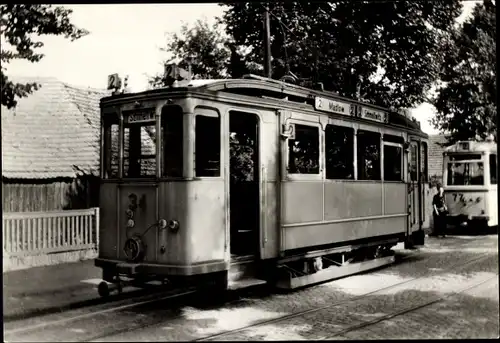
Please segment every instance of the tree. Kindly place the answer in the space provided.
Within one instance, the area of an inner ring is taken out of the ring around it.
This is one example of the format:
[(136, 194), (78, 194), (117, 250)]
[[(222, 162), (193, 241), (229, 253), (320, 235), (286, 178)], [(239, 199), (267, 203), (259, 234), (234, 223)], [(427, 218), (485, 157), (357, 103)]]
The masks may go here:
[[(175, 33), (169, 34), (166, 48), (160, 49), (169, 55), (167, 60), (179, 60), (178, 65), (182, 68), (187, 70), (190, 62), (191, 64), (191, 71), (194, 78), (211, 79), (228, 78), (227, 64), (231, 54), (228, 38), (224, 36), (217, 23), (211, 26), (205, 21), (197, 20), (191, 28), (186, 23), (181, 27), (180, 34)], [(158, 74), (150, 79), (150, 85), (154, 87), (160, 87), (165, 85), (162, 74)]]
[[(246, 74), (258, 72), (259, 66), (254, 63), (246, 61), (241, 46), (237, 45), (230, 36), (225, 35), (221, 27), (221, 23), (216, 23), (211, 26), (205, 21), (197, 20), (192, 27), (186, 24), (182, 26), (180, 34), (172, 33), (168, 36), (167, 47), (160, 49), (167, 54), (167, 58), (164, 63), (169, 63), (173, 60), (178, 61), (178, 65), (182, 68), (187, 70), (190, 62), (191, 64), (193, 78), (204, 79), (239, 78)], [(150, 78), (149, 83), (153, 88), (166, 86), (163, 73), (161, 73)]]
[[(432, 84), (438, 78), (440, 68), (441, 46), (455, 20), (461, 13), (460, 0), (440, 0), (436, 1), (398, 1), (392, 2), (354, 1), (316, 2), (303, 3), (295, 2), (270, 3), (271, 33), (271, 46), (273, 77), (278, 78), (284, 75), (288, 69), (301, 78), (322, 82), (326, 89), (344, 96), (357, 98), (379, 105), (396, 109), (413, 107), (426, 100), (426, 95)], [(262, 21), (263, 5), (259, 3), (229, 3), (221, 21), (226, 24), (226, 33), (234, 38), (235, 44), (251, 48), (251, 52), (246, 56), (246, 62), (263, 63), (263, 28)]]
[(497, 113), (496, 98), (496, 5), (490, 0), (486, 0), (482, 3), (478, 3), (474, 8), (471, 18), (462, 24), (452, 35), (446, 48), (446, 57), (440, 76), (442, 84), (437, 91), (437, 95), (432, 101), (437, 110), (437, 115), (431, 120), (434, 127), (442, 131), (448, 132), (450, 136), (449, 142), (453, 143), (459, 140), (483, 139), (492, 134), (496, 138), (496, 117)]
[(1, 15), (0, 24), (0, 33), (2, 41), (0, 56), (2, 64), (0, 78), (2, 95), (1, 104), (11, 108), (16, 106), (17, 102), (15, 98), (24, 97), (31, 93), (40, 86), (35, 83), (21, 84), (10, 81), (6, 74), (5, 64), (14, 59), (25, 59), (31, 62), (38, 62), (45, 56), (41, 53), (37, 53), (36, 49), (43, 47), (43, 42), (34, 40), (34, 36), (47, 35), (63, 35), (73, 41), (87, 35), (88, 31), (76, 27), (70, 23), (69, 16), (73, 11), (59, 7), (52, 8), (52, 5), (40, 5), (8, 4), (6, 5), (0, 5), (0, 11)]

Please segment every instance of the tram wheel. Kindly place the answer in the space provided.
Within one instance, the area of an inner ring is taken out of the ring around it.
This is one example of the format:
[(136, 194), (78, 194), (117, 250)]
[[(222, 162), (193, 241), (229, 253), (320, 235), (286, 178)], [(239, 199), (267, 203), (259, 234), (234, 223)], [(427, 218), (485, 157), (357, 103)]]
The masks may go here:
[(110, 290), (108, 284), (105, 282), (100, 282), (98, 286), (98, 294), (103, 298), (105, 298), (109, 296), (110, 294)]

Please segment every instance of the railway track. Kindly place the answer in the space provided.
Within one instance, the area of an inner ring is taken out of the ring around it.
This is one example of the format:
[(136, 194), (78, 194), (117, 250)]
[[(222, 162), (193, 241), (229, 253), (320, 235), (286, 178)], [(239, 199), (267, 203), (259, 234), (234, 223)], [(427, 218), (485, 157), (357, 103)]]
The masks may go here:
[[(197, 292), (191, 289), (151, 295), (146, 297), (142, 297), (118, 306), (111, 306), (85, 313), (74, 313), (65, 317), (52, 320), (42, 319), (38, 323), (31, 325), (25, 325), (13, 329), (5, 328), (4, 336), (7, 341), (26, 341), (36, 336), (38, 332), (48, 333), (52, 330), (54, 334), (53, 340), (61, 340), (58, 328), (73, 328), (75, 333), (78, 332), (78, 326), (83, 326), (83, 323), (109, 323), (109, 328), (114, 326), (106, 316), (115, 313), (127, 313), (126, 320), (131, 322), (135, 325), (122, 324), (123, 328), (109, 330), (105, 329), (99, 334), (100, 328), (96, 328), (96, 334), (82, 335), (79, 341), (96, 341), (120, 334), (155, 326), (167, 320), (175, 320), (178, 316), (170, 316), (166, 318), (159, 316), (153, 320), (145, 320), (143, 324), (137, 317), (143, 315), (139, 312), (129, 312), (153, 304), (159, 304), (164, 302), (167, 307), (169, 301), (176, 299), (180, 301), (185, 297)], [(292, 313), (268, 320), (261, 321), (229, 330), (210, 335), (206, 335), (195, 339), (200, 341), (220, 338), (252, 328), (282, 321), (296, 317), (330, 308), (368, 297), (377, 293), (422, 279), (462, 269), (469, 265), (476, 263), (491, 255), (485, 253), (467, 261), (444, 266), (444, 270), (440, 272), (433, 272), (369, 292), (324, 306), (311, 308), (307, 310)], [(400, 260), (398, 264), (413, 257), (419, 254), (408, 254)], [(469, 240), (457, 246), (470, 244), (473, 240)], [(241, 300), (237, 299), (225, 304), (229, 305)]]
[[(268, 320), (263, 321), (235, 329), (207, 336), (193, 340), (196, 341), (202, 341), (217, 340), (227, 336), (247, 330), (271, 324), (275, 324), (294, 318), (303, 316), (312, 313), (340, 306), (350, 302), (362, 300), (366, 298), (416, 281), (421, 279), (433, 277), (453, 271), (458, 271), (472, 264), (477, 263), (488, 258), (491, 258), (491, 254), (485, 253), (480, 256), (463, 263), (455, 265), (441, 272), (434, 272), (429, 275), (414, 278), (372, 291), (362, 294), (358, 296), (325, 306), (319, 307), (282, 316)], [(372, 322), (362, 324), (354, 326), (344, 332), (340, 332), (338, 335), (361, 328), (365, 326), (372, 325), (381, 321), (389, 319), (397, 315), (401, 315), (408, 312), (416, 310), (422, 307), (428, 306), (442, 300), (448, 296), (446, 296), (427, 302), (423, 305), (415, 306), (404, 310), (389, 314), (381, 318), (378, 318)], [(465, 291), (472, 287), (468, 287), (458, 292), (460, 293)], [(491, 281), (492, 277), (485, 281)], [(476, 287), (480, 284), (472, 286)]]
[(493, 281), (498, 281), (498, 273), (495, 276), (487, 278), (487, 279), (469, 286), (463, 287), (456, 291), (441, 297), (436, 297), (436, 298), (419, 305), (415, 306), (411, 306), (402, 310), (391, 313), (373, 320), (356, 325), (353, 325), (332, 335), (319, 339), (320, 340), (330, 340), (336, 337), (344, 335), (348, 333), (362, 329), (399, 316), (420, 310), (446, 300), (447, 299), (452, 297), (482, 286)]

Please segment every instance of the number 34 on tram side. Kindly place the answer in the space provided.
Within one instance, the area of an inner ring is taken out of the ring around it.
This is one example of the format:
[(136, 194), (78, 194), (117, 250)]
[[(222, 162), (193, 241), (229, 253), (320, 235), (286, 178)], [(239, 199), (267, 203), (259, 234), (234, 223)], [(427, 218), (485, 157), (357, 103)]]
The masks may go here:
[(424, 243), (423, 225), (430, 215), (424, 205), (427, 192), (427, 136), (415, 121), (386, 109), (341, 97), (333, 93), (310, 89), (272, 79), (249, 75), (241, 79), (180, 81), (169, 87), (136, 93), (115, 94), (100, 100), (102, 126), (99, 255), (94, 264), (103, 270), (103, 281), (99, 286), (100, 295), (105, 295), (125, 282), (140, 286), (153, 280), (179, 285), (206, 283), (224, 289), (234, 289), (265, 283), (286, 289), (292, 289), (361, 272), (394, 262), (392, 247), (402, 241), (407, 249)]

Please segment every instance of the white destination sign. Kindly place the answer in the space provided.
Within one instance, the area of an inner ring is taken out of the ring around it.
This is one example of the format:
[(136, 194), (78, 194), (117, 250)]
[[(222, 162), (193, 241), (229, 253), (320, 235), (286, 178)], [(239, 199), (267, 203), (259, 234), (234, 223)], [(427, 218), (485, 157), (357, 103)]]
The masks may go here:
[(155, 120), (155, 110), (153, 109), (148, 109), (140, 111), (135, 111), (127, 116), (126, 118), (128, 119), (127, 122), (130, 123), (135, 123)]
[(318, 110), (329, 112), (342, 114), (346, 115), (350, 115), (350, 105), (347, 103), (340, 102), (331, 100), (326, 98), (319, 97), (315, 97), (315, 109)]
[(365, 119), (379, 122), (384, 123), (388, 122), (388, 115), (386, 112), (380, 111), (375, 110), (364, 107), (362, 107), (361, 116), (361, 118)]

